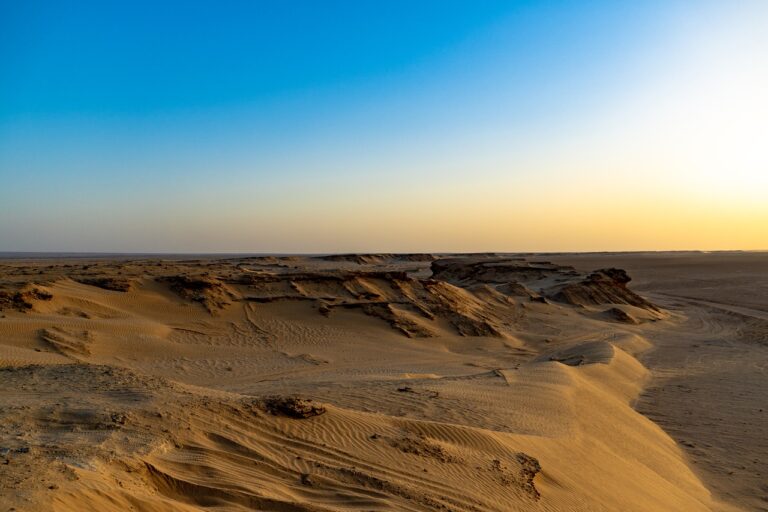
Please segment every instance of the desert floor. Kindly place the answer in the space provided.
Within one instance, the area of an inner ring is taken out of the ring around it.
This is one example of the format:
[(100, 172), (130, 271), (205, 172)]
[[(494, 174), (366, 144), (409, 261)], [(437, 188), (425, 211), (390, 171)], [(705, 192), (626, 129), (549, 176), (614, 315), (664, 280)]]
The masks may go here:
[(768, 253), (670, 253), (517, 255), (503, 254), (178, 257), (33, 257), (0, 260), (0, 510), (107, 511), (139, 510), (400, 511), (709, 511), (768, 510)]

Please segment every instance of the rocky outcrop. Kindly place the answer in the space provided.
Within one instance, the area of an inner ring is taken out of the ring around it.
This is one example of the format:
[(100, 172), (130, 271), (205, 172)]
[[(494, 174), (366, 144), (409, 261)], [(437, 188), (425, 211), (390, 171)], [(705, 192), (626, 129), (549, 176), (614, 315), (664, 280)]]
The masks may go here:
[(231, 304), (232, 300), (236, 299), (236, 294), (228, 287), (217, 279), (209, 276), (196, 276), (177, 275), (173, 276), (166, 276), (158, 278), (158, 281), (169, 284), (170, 289), (184, 299), (200, 303), (212, 314), (213, 314)]
[(499, 316), (489, 309), (487, 304), (471, 292), (442, 281), (432, 280), (424, 280), (423, 285), (428, 294), (428, 308), (438, 317), (446, 318), (462, 336), (481, 336), (504, 337)]
[(540, 499), (540, 493), (535, 486), (535, 477), (540, 473), (542, 469), (538, 459), (520, 451), (516, 456), (517, 462), (520, 463), (520, 469), (519, 476), (523, 489), (532, 497), (537, 500)]
[(537, 300), (542, 299), (540, 295), (521, 283), (512, 281), (512, 282), (503, 284), (497, 287), (498, 291), (510, 296), (526, 298), (530, 300)]
[(459, 284), (487, 283), (492, 284), (527, 283), (544, 279), (555, 276), (566, 277), (578, 275), (572, 267), (559, 265), (544, 261), (527, 261), (523, 258), (507, 257), (503, 258), (470, 257), (466, 258), (452, 258), (436, 260), (431, 264), (432, 278)]
[(29, 285), (19, 290), (0, 290), (0, 310), (5, 310), (9, 309), (23, 312), (33, 310), (35, 302), (42, 301), (48, 301), (54, 298), (52, 294), (33, 285)]
[(131, 280), (128, 279), (108, 276), (99, 276), (95, 277), (82, 277), (74, 278), (77, 282), (107, 290), (113, 291), (126, 292), (130, 290), (133, 284)]
[[(632, 280), (623, 269), (611, 268), (598, 270), (585, 276), (570, 266), (561, 265), (546, 261), (528, 261), (522, 258), (502, 257), (469, 257), (467, 258), (450, 258), (434, 261), (431, 266), (433, 279), (449, 282), (461, 287), (467, 288), (479, 283), (493, 286), (498, 291), (512, 297), (523, 297), (531, 301), (547, 303), (549, 299), (562, 303), (579, 306), (591, 306), (621, 304), (629, 305), (655, 312), (660, 312), (657, 307), (629, 289), (626, 284)], [(613, 319), (630, 323), (629, 317), (619, 313), (615, 314)]]
[(322, 415), (326, 412), (326, 408), (321, 405), (317, 405), (310, 399), (306, 399), (292, 396), (288, 397), (273, 396), (264, 399), (263, 404), (266, 411), (274, 415), (278, 415), (285, 416), (296, 419), (305, 419), (316, 416)]
[(355, 263), (361, 265), (382, 264), (390, 262), (428, 262), (436, 260), (436, 256), (428, 253), (407, 253), (403, 254), (383, 253), (373, 253), (365, 254), (352, 253), (348, 254), (334, 254), (315, 257), (317, 259), (325, 261)]
[(250, 273), (241, 275), (232, 280), (232, 284), (240, 287), (245, 301), (270, 302), (280, 300), (317, 300), (319, 312), (327, 316), (337, 309), (357, 309), (368, 315), (383, 319), (392, 327), (409, 337), (428, 337), (437, 335), (441, 328), (433, 321), (444, 320), (460, 334), (466, 336), (482, 336), (505, 337), (503, 316), (513, 317), (513, 304), (495, 301), (488, 302), (471, 291), (444, 281), (414, 278), (401, 271), (386, 272), (376, 271), (333, 271), (325, 272)]
[(613, 268), (596, 270), (580, 281), (566, 284), (552, 293), (551, 298), (562, 303), (581, 306), (592, 306), (608, 304), (626, 304), (651, 311), (658, 312), (659, 310), (656, 306), (637, 294), (630, 290), (626, 286), (631, 280), (625, 270)]
[(611, 307), (603, 313), (605, 317), (611, 320), (621, 323), (632, 325), (639, 324), (638, 320), (628, 313), (621, 309), (617, 307)]
[(371, 302), (372, 303), (348, 304), (342, 304), (341, 307), (348, 308), (358, 308), (366, 314), (370, 316), (379, 318), (385, 321), (393, 328), (410, 338), (417, 338), (432, 337), (437, 335), (436, 331), (417, 319), (419, 312), (425, 317), (430, 320), (435, 317), (427, 315), (422, 311), (409, 311), (402, 306), (384, 302), (379, 303)]

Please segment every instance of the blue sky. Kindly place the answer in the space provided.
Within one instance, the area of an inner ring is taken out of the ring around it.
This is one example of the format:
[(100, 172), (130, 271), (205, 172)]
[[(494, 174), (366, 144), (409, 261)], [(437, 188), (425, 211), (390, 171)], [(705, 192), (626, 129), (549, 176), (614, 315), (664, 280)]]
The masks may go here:
[[(755, 95), (764, 67), (747, 64), (764, 56), (759, 26), (766, 9), (754, 2), (569, 2), (563, 1), (515, 2), (15, 2), (0, 0), (0, 250), (301, 252), (363, 250), (561, 250), (673, 248), (760, 247), (759, 227), (749, 228), (738, 237), (680, 239), (676, 231), (660, 236), (647, 210), (661, 204), (678, 205), (682, 187), (712, 159), (700, 149), (705, 138), (722, 139), (717, 132), (678, 141), (675, 134), (700, 130), (694, 115), (702, 104), (726, 105), (705, 119), (728, 119), (754, 132), (761, 121), (740, 115), (755, 110), (754, 104), (729, 104), (741, 89)], [(728, 198), (714, 197), (725, 169), (708, 169), (709, 182), (684, 209), (669, 212), (683, 231), (692, 210), (715, 210), (727, 218), (767, 216), (753, 195), (764, 159), (741, 136), (721, 152), (748, 154), (739, 186), (728, 185)], [(594, 227), (615, 205), (615, 193), (605, 189), (605, 201), (594, 194), (612, 179), (617, 190), (636, 187), (636, 201), (619, 218), (639, 231), (637, 239), (619, 239)], [(693, 91), (701, 91), (701, 102), (679, 112)], [(734, 52), (744, 59), (744, 68), (717, 71), (733, 62)], [(547, 207), (547, 214), (527, 219), (524, 212)], [(662, 138), (653, 123), (675, 128)], [(739, 77), (736, 83), (717, 82), (722, 75)], [(713, 224), (704, 214), (699, 230)]]

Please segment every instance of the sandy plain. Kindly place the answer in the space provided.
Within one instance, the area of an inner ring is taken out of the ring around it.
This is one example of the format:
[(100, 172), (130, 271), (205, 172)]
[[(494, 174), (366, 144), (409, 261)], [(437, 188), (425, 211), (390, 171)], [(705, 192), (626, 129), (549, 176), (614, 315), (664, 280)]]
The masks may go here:
[(0, 259), (0, 502), (4, 510), (107, 511), (271, 510), (275, 511), (396, 510), (517, 511), (727, 511), (768, 509), (768, 253), (668, 253), (512, 255), (507, 254), (176, 257), (33, 257)]

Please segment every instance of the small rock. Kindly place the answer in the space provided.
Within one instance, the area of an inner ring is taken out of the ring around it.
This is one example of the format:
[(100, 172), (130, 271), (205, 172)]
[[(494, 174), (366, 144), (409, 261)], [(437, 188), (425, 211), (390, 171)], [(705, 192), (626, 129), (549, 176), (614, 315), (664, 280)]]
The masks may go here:
[(269, 397), (264, 400), (264, 405), (267, 411), (274, 415), (282, 415), (298, 419), (303, 419), (324, 414), (327, 410), (321, 405), (313, 405), (312, 400), (295, 397)]
[(120, 425), (124, 425), (126, 422), (127, 418), (125, 414), (119, 413), (115, 413), (111, 414), (111, 420), (112, 422)]

